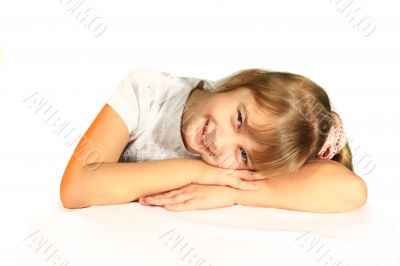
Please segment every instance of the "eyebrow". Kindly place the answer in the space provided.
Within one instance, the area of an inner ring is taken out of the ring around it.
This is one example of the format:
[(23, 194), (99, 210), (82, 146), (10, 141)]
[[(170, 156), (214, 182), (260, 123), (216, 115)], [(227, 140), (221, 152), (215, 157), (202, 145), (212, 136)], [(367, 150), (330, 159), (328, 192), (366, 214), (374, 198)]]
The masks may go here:
[[(254, 166), (252, 162), (254, 161), (253, 158), (253, 156), (251, 154), (254, 152), (250, 150), (246, 150), (247, 158), (248, 156), (248, 162), (247, 160), (248, 166), (252, 169), (250, 170), (254, 170)], [(244, 103), (240, 103), (240, 106), (244, 109), (245, 113), (245, 127), (247, 131), (248, 125), (248, 115), (249, 113), (247, 109), (245, 104)]]

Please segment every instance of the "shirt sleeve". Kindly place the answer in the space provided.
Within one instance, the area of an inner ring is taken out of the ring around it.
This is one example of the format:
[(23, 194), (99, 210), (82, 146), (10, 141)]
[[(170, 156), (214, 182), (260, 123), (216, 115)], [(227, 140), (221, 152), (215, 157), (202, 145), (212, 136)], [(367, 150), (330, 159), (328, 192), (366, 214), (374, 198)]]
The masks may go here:
[(130, 136), (136, 133), (140, 124), (140, 121), (146, 119), (140, 116), (146, 115), (146, 108), (148, 105), (146, 102), (153, 87), (151, 83), (154, 78), (154, 71), (139, 67), (131, 70), (131, 71), (121, 79), (113, 93), (107, 98), (106, 102), (113, 110), (117, 112), (120, 117), (127, 126)]

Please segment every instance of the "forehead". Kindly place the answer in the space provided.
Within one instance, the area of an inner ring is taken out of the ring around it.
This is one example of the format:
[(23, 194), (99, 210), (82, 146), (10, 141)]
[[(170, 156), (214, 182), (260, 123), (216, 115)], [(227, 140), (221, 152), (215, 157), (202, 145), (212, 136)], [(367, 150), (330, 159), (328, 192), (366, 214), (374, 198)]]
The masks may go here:
[(251, 98), (253, 95), (254, 94), (252, 90), (248, 88), (244, 87), (239, 87), (237, 88), (236, 88), (227, 92), (228, 93), (229, 93), (233, 96), (245, 98)]
[(265, 112), (262, 112), (257, 103), (255, 99), (255, 96), (253, 92), (249, 89), (245, 87), (241, 87), (237, 89), (235, 96), (236, 99), (240, 110), (244, 110), (247, 115), (247, 124), (253, 127), (261, 126), (266, 121), (265, 116), (266, 116)]

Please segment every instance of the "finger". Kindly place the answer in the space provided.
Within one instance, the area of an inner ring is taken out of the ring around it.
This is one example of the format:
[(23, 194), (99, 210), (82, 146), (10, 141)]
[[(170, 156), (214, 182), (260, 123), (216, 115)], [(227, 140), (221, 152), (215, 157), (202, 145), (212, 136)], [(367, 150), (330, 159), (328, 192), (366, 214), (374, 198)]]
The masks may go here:
[(144, 197), (146, 198), (150, 197), (155, 198), (160, 198), (167, 197), (171, 197), (178, 194), (183, 192), (185, 190), (181, 189), (179, 189), (171, 191), (156, 195), (152, 196)]
[[(157, 194), (149, 196), (143, 197), (141, 198), (141, 202), (143, 202), (143, 205), (149, 206), (150, 205), (160, 205), (158, 204), (153, 204), (157, 202), (157, 200), (167, 197), (171, 197), (176, 195), (177, 194), (184, 192), (185, 188), (184, 187), (176, 190), (175, 190), (164, 192)], [(152, 200), (152, 202), (147, 201), (150, 197)], [(156, 201), (154, 200), (152, 199), (156, 199)]]
[(168, 197), (156, 197), (158, 198), (149, 197), (145, 198), (146, 202), (155, 205), (159, 205), (159, 206), (167, 204), (172, 204), (181, 203), (194, 197), (192, 196), (194, 195), (187, 193), (181, 193)]
[[(149, 197), (150, 197), (150, 196), (143, 196), (145, 197), (140, 197), (138, 200), (139, 203), (146, 206), (150, 206), (151, 204), (146, 201), (146, 198)], [(152, 195), (151, 196), (151, 197), (157, 197), (162, 196), (162, 195), (170, 192), (164, 192), (160, 193)]]
[(166, 209), (172, 211), (177, 211), (177, 212), (181, 211), (196, 210), (195, 205), (193, 200), (189, 200), (181, 203), (171, 204), (167, 204), (163, 206)]
[(260, 189), (260, 187), (256, 184), (252, 184), (254, 183), (244, 181), (239, 178), (231, 178), (230, 180), (230, 184), (228, 184), (232, 187), (244, 190), (249, 190), (256, 191)]
[[(178, 194), (182, 193), (185, 191), (182, 189), (177, 189), (179, 190), (175, 190), (163, 193), (164, 194), (156, 194), (158, 195), (144, 197), (143, 200), (148, 204), (159, 202), (161, 202), (160, 199), (169, 198), (173, 197)], [(149, 200), (150, 197), (151, 203)], [(159, 205), (158, 203), (157, 205)]]
[(250, 181), (253, 180), (258, 180), (265, 179), (266, 177), (266, 176), (258, 172), (248, 171), (247, 175), (246, 173), (241, 176), (241, 179), (244, 180)]
[(143, 205), (147, 206), (151, 205), (149, 204), (145, 201), (143, 197), (142, 197), (138, 199), (138, 202)]

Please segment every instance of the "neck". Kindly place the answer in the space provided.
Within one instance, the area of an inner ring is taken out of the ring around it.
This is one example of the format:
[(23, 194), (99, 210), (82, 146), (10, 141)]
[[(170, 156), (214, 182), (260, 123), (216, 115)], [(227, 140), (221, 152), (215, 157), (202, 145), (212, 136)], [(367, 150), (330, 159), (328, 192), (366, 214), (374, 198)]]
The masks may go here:
[(185, 122), (189, 122), (187, 120), (190, 116), (198, 114), (201, 106), (205, 99), (206, 99), (210, 92), (209, 92), (202, 89), (196, 88), (191, 91), (191, 92), (188, 98), (183, 111), (182, 120), (182, 124), (180, 125), (184, 126)]

